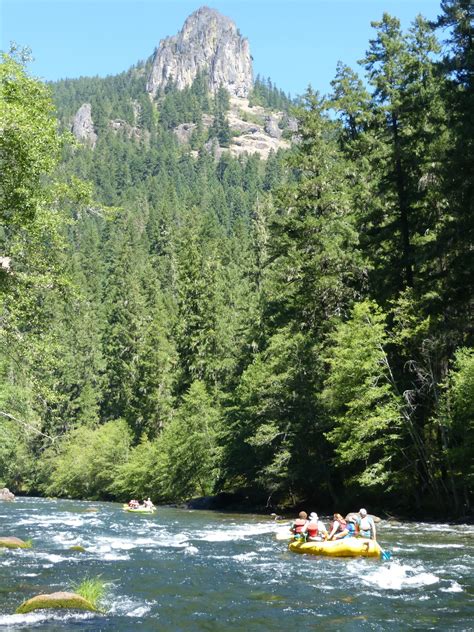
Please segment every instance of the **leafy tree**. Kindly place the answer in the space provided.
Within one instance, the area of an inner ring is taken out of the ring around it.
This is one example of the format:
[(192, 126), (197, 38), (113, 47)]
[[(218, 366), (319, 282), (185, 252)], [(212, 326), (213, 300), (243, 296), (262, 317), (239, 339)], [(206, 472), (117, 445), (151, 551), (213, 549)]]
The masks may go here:
[(219, 429), (219, 412), (207, 391), (203, 382), (195, 381), (191, 385), (173, 419), (164, 430), (159, 440), (159, 445), (163, 455), (161, 478), (163, 486), (161, 492), (165, 498), (174, 498), (185, 499), (197, 494), (204, 495), (211, 493), (219, 474), (220, 458), (216, 440)]
[(403, 401), (394, 389), (390, 367), (385, 349), (388, 343), (386, 328), (386, 317), (377, 306), (368, 302), (362, 302), (355, 305), (350, 319), (337, 327), (330, 337), (331, 345), (327, 359), (330, 369), (321, 395), (332, 416), (334, 426), (327, 434), (329, 440), (335, 445), (336, 465), (344, 467), (349, 482), (364, 487), (378, 486), (388, 491), (406, 484), (405, 479), (398, 476), (401, 451), (401, 440), (403, 420), (402, 411)]
[(45, 480), (41, 486), (43, 492), (49, 495), (76, 498), (98, 499), (111, 497), (110, 493), (120, 465), (127, 460), (130, 446), (130, 432), (125, 420), (115, 420), (94, 429), (86, 426), (79, 427), (64, 437), (58, 446), (51, 447), (44, 454), (39, 467)]

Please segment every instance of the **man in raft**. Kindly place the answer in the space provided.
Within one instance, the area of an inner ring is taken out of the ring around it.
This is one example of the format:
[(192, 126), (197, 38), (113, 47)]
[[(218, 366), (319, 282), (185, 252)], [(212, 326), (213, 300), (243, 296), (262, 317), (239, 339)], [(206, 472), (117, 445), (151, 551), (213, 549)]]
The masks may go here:
[(359, 533), (360, 537), (368, 538), (376, 540), (376, 530), (375, 523), (372, 517), (368, 515), (367, 511), (364, 507), (359, 510), (359, 515), (360, 517), (358, 521)]

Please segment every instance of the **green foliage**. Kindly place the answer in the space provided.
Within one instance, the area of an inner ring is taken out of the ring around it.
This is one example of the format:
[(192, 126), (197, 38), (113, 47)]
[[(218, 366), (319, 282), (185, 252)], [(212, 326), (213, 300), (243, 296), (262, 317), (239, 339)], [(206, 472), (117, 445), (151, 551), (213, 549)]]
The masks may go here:
[[(0, 267), (0, 482), (16, 490), (86, 498), (148, 497), (169, 501), (241, 487), (277, 503), (315, 502), (327, 507), (354, 492), (399, 509), (436, 507), (458, 514), (468, 513), (472, 499), (472, 407), (472, 327), (469, 321), (472, 280), (472, 73), (471, 2), (443, 0), (437, 27), (448, 27), (446, 47), (441, 52), (434, 26), (418, 16), (406, 33), (388, 13), (377, 23), (364, 60), (366, 82), (344, 64), (339, 64), (329, 100), (308, 91), (295, 108), (299, 138), (287, 155), (233, 157), (224, 150), (217, 161), (206, 141), (230, 145), (229, 94), (222, 88), (212, 97), (204, 72), (182, 92), (171, 82), (153, 102), (144, 89), (150, 61), (115, 77), (66, 80), (52, 84), (59, 124), (47, 90), (8, 55), (0, 68), (2, 129), (0, 139), (2, 169), (0, 247), (5, 267)], [(94, 148), (58, 136), (84, 102), (91, 103), (97, 142)], [(283, 111), (283, 128), (294, 103), (269, 81), (257, 78), (249, 103)], [(190, 145), (179, 145), (174, 129), (181, 123), (194, 123)]]
[(68, 433), (59, 443), (46, 450), (42, 457), (40, 464), (40, 476), (44, 481), (41, 485), (42, 490), (46, 495), (89, 499), (108, 498), (120, 465), (127, 460), (131, 441), (130, 431), (124, 420), (115, 420), (107, 423), (94, 429), (82, 426)]
[(249, 98), (249, 104), (251, 107), (256, 106), (261, 106), (266, 108), (288, 112), (294, 103), (289, 95), (287, 96), (282, 90), (277, 88), (272, 82), (270, 78), (265, 79), (257, 75)]
[(402, 422), (402, 399), (394, 392), (385, 348), (388, 342), (386, 330), (386, 317), (376, 305), (368, 302), (356, 303), (349, 320), (339, 325), (331, 335), (329, 354), (327, 359), (330, 369), (322, 394), (322, 398), (332, 417), (334, 427), (326, 436), (336, 446), (337, 464), (342, 466), (346, 464), (356, 466), (348, 470), (360, 486), (379, 486), (389, 490), (395, 484)]
[(73, 591), (81, 596), (89, 602), (93, 607), (97, 609), (100, 607), (100, 603), (105, 596), (107, 583), (99, 576), (95, 577), (87, 577), (80, 583), (72, 587)]
[(2, 54), (0, 66), (0, 118), (2, 122), (2, 129), (0, 135), (0, 168), (2, 175), (2, 185), (0, 189), (0, 219), (2, 226), (23, 226), (34, 219), (45, 197), (44, 176), (51, 173), (59, 158), (60, 144), (57, 132), (57, 124), (49, 91), (44, 85), (27, 75), (22, 65), (6, 54)]
[(174, 417), (164, 430), (158, 441), (162, 461), (159, 468), (160, 472), (161, 494), (168, 499), (184, 499), (197, 495), (205, 495), (213, 492), (220, 468), (220, 456), (216, 439), (219, 432), (220, 418), (218, 408), (209, 395), (204, 384), (196, 380), (191, 385)]
[(470, 503), (474, 490), (474, 387), (474, 349), (459, 348), (456, 352), (452, 366), (442, 387), (442, 392), (436, 418), (442, 438), (443, 446), (453, 486), (455, 507), (457, 511), (468, 512), (470, 508)]

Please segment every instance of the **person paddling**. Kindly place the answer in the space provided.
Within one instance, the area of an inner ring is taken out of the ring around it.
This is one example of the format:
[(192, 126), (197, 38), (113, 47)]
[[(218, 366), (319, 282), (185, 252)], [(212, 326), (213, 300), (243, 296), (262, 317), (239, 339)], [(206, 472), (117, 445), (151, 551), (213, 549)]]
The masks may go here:
[(347, 537), (351, 537), (355, 536), (356, 531), (355, 526), (355, 521), (351, 518), (346, 522), (343, 517), (339, 514), (335, 512), (334, 519), (332, 525), (331, 532), (328, 539), (331, 540), (336, 540), (341, 539)]
[(303, 511), (300, 511), (297, 519), (295, 520), (290, 528), (291, 531), (294, 535), (296, 539), (304, 538), (303, 530), (307, 523), (308, 522), (307, 517), (307, 513)]
[(310, 512), (309, 519), (306, 524), (303, 528), (302, 533), (307, 533), (307, 541), (323, 541), (327, 539), (328, 535), (327, 530), (323, 522), (319, 518), (317, 512)]

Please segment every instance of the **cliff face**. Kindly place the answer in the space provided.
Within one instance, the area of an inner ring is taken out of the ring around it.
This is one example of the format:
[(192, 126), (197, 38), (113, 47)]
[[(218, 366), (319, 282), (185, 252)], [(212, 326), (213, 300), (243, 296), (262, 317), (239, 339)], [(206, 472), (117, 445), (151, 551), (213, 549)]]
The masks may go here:
[(232, 96), (245, 97), (249, 95), (253, 83), (252, 66), (248, 40), (242, 37), (233, 21), (214, 10), (207, 7), (202, 7), (187, 18), (181, 31), (176, 35), (162, 40), (154, 55), (152, 67), (147, 84), (147, 91), (154, 96), (159, 89), (165, 87), (170, 80), (174, 81), (178, 89), (191, 85), (198, 72), (206, 70), (209, 77), (209, 90), (214, 93), (222, 84)]
[(94, 128), (94, 124), (92, 118), (92, 113), (91, 104), (88, 103), (84, 103), (77, 112), (74, 118), (72, 126), (72, 132), (78, 140), (88, 143), (93, 147), (95, 146), (97, 139), (97, 135)]

